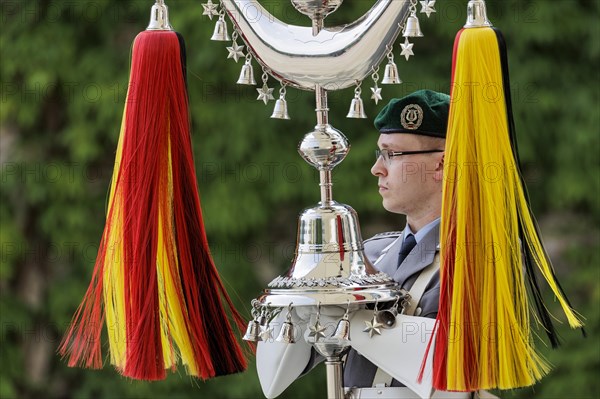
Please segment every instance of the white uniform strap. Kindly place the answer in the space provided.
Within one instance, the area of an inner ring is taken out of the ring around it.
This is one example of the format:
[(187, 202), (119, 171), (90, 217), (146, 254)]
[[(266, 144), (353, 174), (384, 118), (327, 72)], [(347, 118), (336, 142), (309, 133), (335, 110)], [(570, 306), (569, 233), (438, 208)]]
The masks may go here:
[[(432, 263), (422, 270), (414, 283), (408, 293), (410, 296), (407, 307), (404, 310), (404, 314), (413, 316), (420, 300), (424, 293), (425, 289), (436, 271), (438, 271), (440, 266), (440, 257), (439, 252), (436, 254)], [(380, 368), (377, 368), (372, 387), (390, 387), (393, 379), (391, 376)]]
[(377, 388), (384, 387), (390, 387), (393, 379), (393, 377), (391, 376), (381, 368), (377, 368), (377, 370), (373, 381), (373, 385), (372, 386)]
[(405, 309), (404, 313), (410, 315), (414, 315), (418, 305), (424, 293), (425, 289), (429, 283), (434, 274), (439, 270), (440, 266), (440, 256), (438, 251), (435, 256), (433, 261), (430, 265), (423, 269), (419, 275), (409, 291), (410, 298), (407, 306)]

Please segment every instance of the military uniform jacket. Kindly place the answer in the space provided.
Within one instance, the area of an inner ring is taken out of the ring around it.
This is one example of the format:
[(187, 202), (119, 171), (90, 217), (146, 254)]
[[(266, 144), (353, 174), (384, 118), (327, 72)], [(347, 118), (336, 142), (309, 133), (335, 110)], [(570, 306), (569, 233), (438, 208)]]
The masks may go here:
[[(417, 244), (401, 264), (397, 265), (400, 248), (403, 241), (401, 232), (379, 234), (364, 242), (365, 254), (370, 261), (374, 264), (376, 269), (386, 273), (394, 279), (403, 289), (410, 290), (421, 271), (433, 263), (435, 255), (439, 250), (439, 221)], [(352, 348), (348, 354), (344, 369), (344, 386), (349, 387), (371, 387), (377, 370), (376, 366)], [(429, 282), (416, 308), (415, 316), (435, 318), (438, 312), (440, 283), (439, 278), (439, 271), (436, 271)], [(393, 380), (391, 386), (404, 386), (397, 381)]]

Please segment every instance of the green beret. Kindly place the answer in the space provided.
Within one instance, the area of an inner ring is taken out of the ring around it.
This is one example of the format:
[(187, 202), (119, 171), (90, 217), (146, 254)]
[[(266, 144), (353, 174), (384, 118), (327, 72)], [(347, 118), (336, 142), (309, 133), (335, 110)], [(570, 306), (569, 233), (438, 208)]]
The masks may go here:
[(445, 138), (449, 110), (450, 96), (446, 94), (428, 90), (419, 90), (405, 97), (398, 99), (392, 99), (382, 110), (376, 118), (374, 123), (377, 130), (382, 134), (397, 133), (406, 133)]

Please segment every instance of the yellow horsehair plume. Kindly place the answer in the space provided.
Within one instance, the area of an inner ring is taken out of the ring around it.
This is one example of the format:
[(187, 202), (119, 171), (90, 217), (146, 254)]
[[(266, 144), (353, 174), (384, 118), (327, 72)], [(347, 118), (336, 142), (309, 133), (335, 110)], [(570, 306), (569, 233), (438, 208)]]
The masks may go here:
[(500, 33), (489, 27), (462, 29), (457, 35), (454, 49), (453, 82), (446, 144), (441, 232), (441, 287), (434, 364), (434, 385), (437, 389), (455, 391), (471, 391), (496, 388), (507, 389), (532, 385), (549, 371), (549, 364), (535, 351), (530, 326), (530, 307), (527, 290), (529, 285), (537, 308), (536, 320), (541, 321), (551, 338), (555, 339), (547, 309), (543, 306), (533, 271), (537, 268), (549, 285), (564, 311), (571, 327), (581, 327), (582, 323), (562, 291), (538, 234), (537, 227), (528, 205), (527, 197), (519, 171), (514, 142), (506, 59)]

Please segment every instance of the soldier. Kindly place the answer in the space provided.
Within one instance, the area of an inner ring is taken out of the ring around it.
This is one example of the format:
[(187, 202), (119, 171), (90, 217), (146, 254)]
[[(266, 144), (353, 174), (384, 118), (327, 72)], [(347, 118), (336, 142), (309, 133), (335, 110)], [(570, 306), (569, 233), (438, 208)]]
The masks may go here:
[[(406, 215), (406, 225), (403, 231), (378, 234), (364, 242), (365, 254), (378, 270), (385, 272), (411, 295), (405, 314), (432, 319), (437, 315), (439, 300), (439, 237), (445, 140), (450, 99), (448, 95), (428, 90), (420, 90), (400, 99), (392, 99), (376, 118), (375, 125), (380, 134), (377, 144), (376, 159), (370, 173), (378, 178), (378, 186), (384, 207), (388, 212)], [(298, 377), (308, 372), (321, 359), (302, 338), (297, 343), (286, 347), (259, 342), (257, 356), (257, 366), (264, 393), (268, 397), (276, 397)], [(347, 355), (344, 367), (344, 382), (348, 398), (414, 398), (423, 397), (386, 373), (375, 364), (381, 359), (372, 362), (352, 348)], [(409, 369), (412, 376), (416, 376), (423, 360), (421, 355), (411, 359), (402, 355), (402, 359), (392, 359), (390, 364)], [(337, 314), (334, 306), (333, 313), (328, 314), (326, 309), (321, 309), (321, 324), (334, 326), (343, 312)], [(314, 311), (298, 308), (296, 312), (296, 324), (305, 325)], [(436, 392), (432, 397), (449, 398), (471, 398), (469, 393)], [(373, 340), (373, 345), (380, 345), (383, 340)], [(395, 340), (392, 345), (401, 345), (400, 340)], [(412, 381), (416, 387), (416, 377), (410, 377)]]
[[(428, 90), (420, 90), (401, 99), (392, 99), (375, 120), (375, 127), (380, 133), (375, 163), (370, 172), (378, 178), (378, 186), (384, 207), (388, 212), (406, 215), (406, 226), (402, 232), (379, 234), (365, 241), (365, 254), (377, 269), (388, 274), (404, 289), (410, 292), (411, 300), (406, 313), (421, 317), (436, 318), (439, 298), (439, 231), (442, 196), (442, 178), (446, 129), (450, 96)], [(372, 387), (382, 382), (381, 377), (374, 381), (378, 368), (352, 348), (348, 355), (344, 371), (344, 382), (347, 387)], [(405, 386), (396, 380), (383, 382), (392, 387)], [(415, 366), (419, 367), (422, 359), (414, 359)]]

